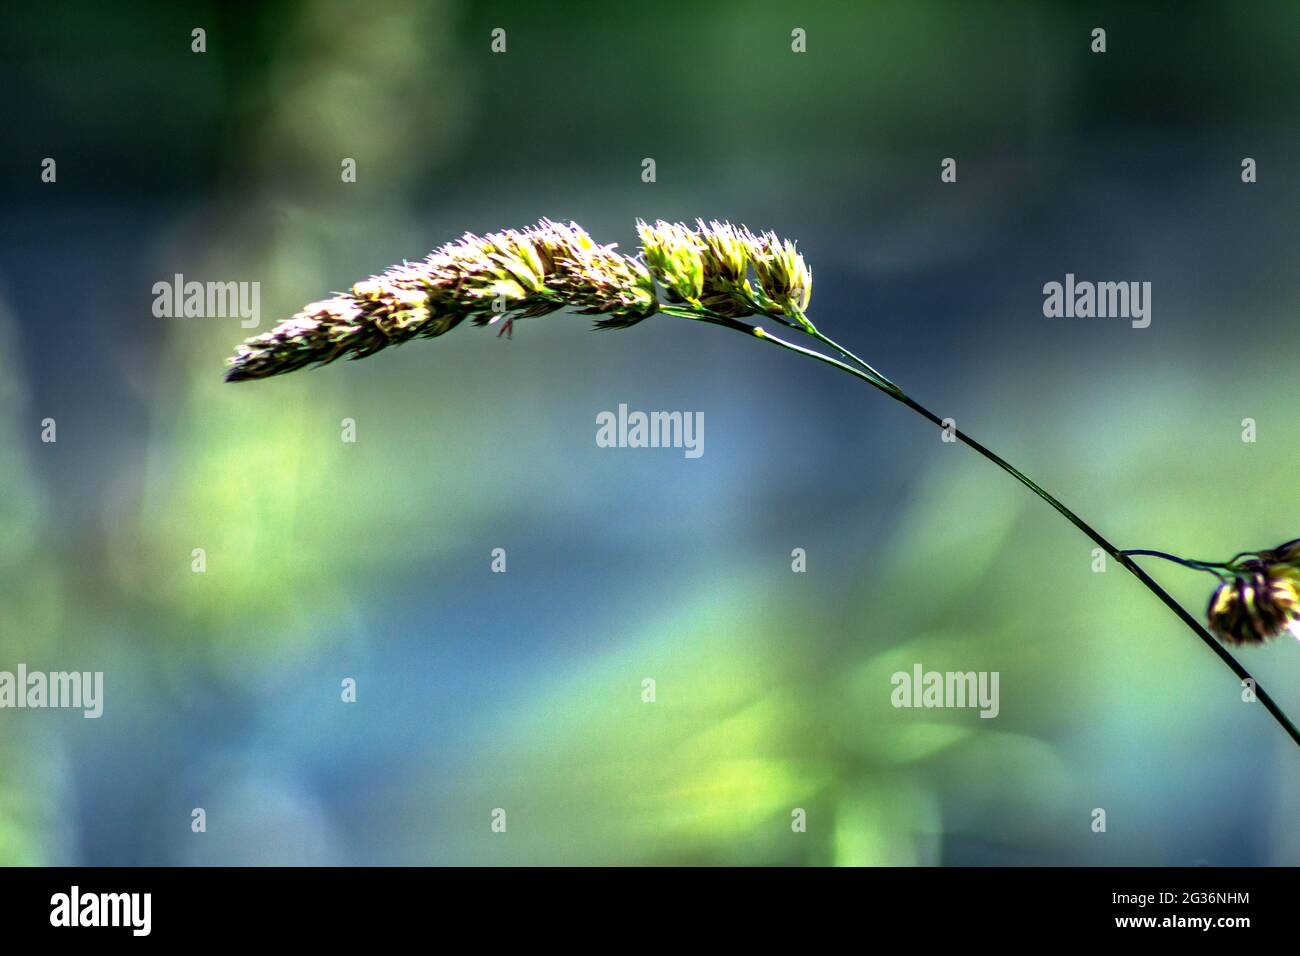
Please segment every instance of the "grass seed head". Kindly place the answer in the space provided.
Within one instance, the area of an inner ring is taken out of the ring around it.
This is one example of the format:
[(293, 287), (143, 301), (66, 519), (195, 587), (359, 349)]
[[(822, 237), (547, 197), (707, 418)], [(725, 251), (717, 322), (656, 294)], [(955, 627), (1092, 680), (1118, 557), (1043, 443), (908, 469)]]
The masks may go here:
[(746, 231), (744, 239), (749, 250), (751, 262), (760, 287), (758, 298), (761, 311), (788, 319), (803, 325), (808, 324), (805, 315), (811, 298), (812, 274), (802, 255), (798, 253), (793, 242), (781, 239), (773, 232), (757, 234)]
[(660, 220), (652, 225), (638, 219), (637, 229), (641, 244), (643, 258), (650, 271), (663, 288), (669, 302), (700, 308), (703, 290), (704, 274), (703, 246), (692, 230), (680, 223), (671, 223)]
[(1234, 644), (1259, 644), (1289, 631), (1300, 639), (1300, 540), (1295, 540), (1268, 551), (1262, 551), (1245, 560), (1229, 565), (1231, 578), (1220, 584), (1212, 596), (1206, 613), (1210, 628), (1222, 641)]
[(704, 267), (703, 289), (700, 302), (707, 309), (720, 315), (736, 318), (756, 314), (762, 307), (749, 281), (750, 251), (745, 233), (730, 224), (713, 221), (707, 224), (702, 220), (697, 220), (697, 236), (702, 248)]
[(597, 243), (580, 225), (543, 219), (534, 226), (479, 235), (469, 233), (436, 249), (421, 261), (403, 263), (353, 285), (350, 291), (310, 305), (270, 331), (246, 340), (228, 361), (227, 380), (263, 378), (346, 357), (357, 359), (411, 339), (441, 336), (468, 319), (480, 326), (517, 318), (535, 317), (565, 309), (597, 317), (596, 328), (627, 328), (653, 315), (660, 310), (660, 286), (668, 302), (731, 318), (764, 313), (791, 325), (804, 324), (812, 277), (792, 244), (767, 233), (758, 236), (728, 223), (697, 221), (697, 230), (680, 223), (637, 221), (642, 248), (639, 258), (624, 256), (614, 246)]

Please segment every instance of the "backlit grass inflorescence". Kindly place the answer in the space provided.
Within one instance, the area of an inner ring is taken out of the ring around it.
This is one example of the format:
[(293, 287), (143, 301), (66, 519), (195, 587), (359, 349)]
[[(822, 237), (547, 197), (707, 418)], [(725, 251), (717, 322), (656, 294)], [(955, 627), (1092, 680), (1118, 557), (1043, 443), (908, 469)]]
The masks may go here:
[(811, 272), (792, 242), (725, 223), (698, 221), (695, 230), (681, 223), (636, 224), (642, 245), (639, 257), (629, 257), (595, 241), (580, 225), (543, 219), (536, 226), (481, 235), (469, 234), (436, 250), (422, 261), (404, 263), (354, 285), (351, 290), (310, 304), (288, 320), (240, 345), (228, 363), (227, 381), (262, 378), (333, 361), (341, 357), (362, 358), (394, 344), (442, 335), (468, 319), (480, 326), (543, 315), (565, 309), (597, 317), (596, 328), (627, 328), (655, 314), (666, 304), (697, 310), (703, 315), (728, 318), (764, 314), (797, 328), (813, 328), (804, 315), (811, 293)]

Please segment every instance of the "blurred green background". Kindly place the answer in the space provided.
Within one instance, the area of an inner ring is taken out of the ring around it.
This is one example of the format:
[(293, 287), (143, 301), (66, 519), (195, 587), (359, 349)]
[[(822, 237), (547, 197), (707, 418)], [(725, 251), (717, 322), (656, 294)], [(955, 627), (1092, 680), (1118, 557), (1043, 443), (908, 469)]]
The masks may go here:
[[(1124, 572), (1092, 573), (1091, 543), (1006, 476), (857, 382), (721, 331), (665, 318), (601, 336), (570, 315), (517, 323), (513, 341), (471, 329), (357, 362), (236, 387), (221, 382), (222, 361), (248, 332), (234, 319), (155, 319), (152, 284), (172, 278), (261, 282), (262, 330), (314, 299), (463, 233), (565, 217), (631, 251), (634, 218), (723, 218), (797, 238), (816, 275), (812, 312), (818, 324), (1035, 477), (1117, 542), (1215, 560), (1296, 537), (1297, 408), (1300, 8), (1294, 2), (1212, 4), (884, 3), (398, 3), (373, 8), (343, 3), (62, 5), (7, 12), (0, 39), (8, 147), (0, 156), (0, 668), (104, 670), (105, 713), (0, 710), (0, 864), (1294, 864), (1300, 861), (1300, 755), (1216, 658)], [(1153, 282), (1153, 324), (1043, 318), (1041, 286), (1065, 276)], [(705, 455), (596, 448), (595, 414), (618, 407), (704, 412)], [(919, 662), (928, 670), (1000, 671), (1001, 712), (893, 709), (889, 675)], [(1288, 640), (1240, 656), (1286, 708), (1300, 714), (1300, 649)], [(1213, 581), (1169, 566), (1150, 567), (1197, 614)], [(940, 159), (958, 159), (958, 183), (939, 183)], [(1107, 28), (1108, 53), (1088, 51), (1095, 26)], [(58, 160), (57, 184), (39, 181), (44, 156)], [(1240, 182), (1244, 156), (1258, 160), (1259, 182)], [(808, 573), (791, 573), (791, 549), (807, 549)], [(191, 808), (207, 810), (207, 833), (190, 832)], [(508, 550), (507, 574), (488, 570), (496, 547)], [(207, 53), (190, 52), (192, 28), (206, 29)], [(39, 441), (45, 417), (57, 420), (58, 443)], [(357, 182), (340, 182), (342, 158), (357, 160)], [(807, 810), (807, 833), (791, 832), (791, 809)], [(357, 703), (339, 701), (345, 677), (358, 681)], [(807, 53), (790, 52), (793, 28), (807, 30)], [(495, 27), (507, 30), (507, 53), (489, 51)], [(191, 572), (192, 549), (206, 549), (208, 572)], [(1107, 810), (1107, 833), (1091, 832), (1093, 808)]]

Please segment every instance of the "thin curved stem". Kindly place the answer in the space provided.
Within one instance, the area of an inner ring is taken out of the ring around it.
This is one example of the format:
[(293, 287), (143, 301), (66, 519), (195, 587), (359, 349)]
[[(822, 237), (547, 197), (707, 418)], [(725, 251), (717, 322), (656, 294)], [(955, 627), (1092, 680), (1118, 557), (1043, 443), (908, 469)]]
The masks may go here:
[(1122, 553), (1129, 556), (1148, 556), (1157, 557), (1193, 569), (1207, 572), (1223, 580), (1231, 576), (1223, 572), (1230, 567), (1230, 563), (1216, 562), (1205, 562), (1184, 558), (1162, 551), (1150, 549), (1125, 549)]
[(865, 370), (874, 375), (893, 390), (901, 391), (889, 378), (852, 352), (839, 345), (814, 327), (808, 333), (817, 340), (839, 352), (844, 357), (854, 362)]
[(1010, 463), (970, 436), (957, 429), (952, 421), (943, 419), (904, 393), (901, 388), (822, 334), (813, 336), (864, 367), (859, 369), (839, 360), (772, 335), (761, 327), (711, 314), (694, 313), (689, 310), (665, 310), (669, 313), (724, 326), (829, 365), (865, 381), (942, 429), (1018, 480), (1069, 521), (1137, 579), (1163, 603), (1246, 684), (1252, 688), (1255, 696), (1296, 744), (1300, 747), (1300, 730), (1242, 664), (1208, 632), (1206, 628), (1139, 566), (1129, 554), (1119, 549), (1064, 504)]

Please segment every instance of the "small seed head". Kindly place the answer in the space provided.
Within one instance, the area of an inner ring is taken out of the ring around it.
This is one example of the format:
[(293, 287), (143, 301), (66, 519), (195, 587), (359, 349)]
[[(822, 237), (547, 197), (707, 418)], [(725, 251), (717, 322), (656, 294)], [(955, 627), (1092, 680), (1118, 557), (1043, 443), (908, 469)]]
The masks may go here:
[(762, 311), (806, 324), (805, 314), (811, 298), (812, 275), (802, 256), (797, 251), (794, 242), (780, 239), (775, 233), (767, 232), (756, 235), (747, 231), (745, 237), (754, 271), (760, 287), (758, 298)]
[(1220, 585), (1211, 598), (1207, 612), (1210, 629), (1223, 641), (1236, 644), (1260, 644), (1288, 630), (1300, 637), (1300, 539), (1285, 543), (1274, 549), (1260, 552), (1229, 567), (1231, 578)]
[(750, 250), (744, 233), (730, 224), (713, 221), (707, 224), (702, 220), (697, 220), (697, 237), (702, 249), (704, 272), (701, 302), (705, 309), (720, 315), (735, 318), (751, 315), (760, 310), (761, 306), (748, 279), (750, 264)]
[(682, 224), (659, 221), (652, 225), (638, 219), (637, 225), (644, 261), (653, 275), (663, 287), (670, 302), (687, 304), (698, 308), (703, 290), (704, 274), (703, 245), (692, 231)]

